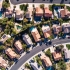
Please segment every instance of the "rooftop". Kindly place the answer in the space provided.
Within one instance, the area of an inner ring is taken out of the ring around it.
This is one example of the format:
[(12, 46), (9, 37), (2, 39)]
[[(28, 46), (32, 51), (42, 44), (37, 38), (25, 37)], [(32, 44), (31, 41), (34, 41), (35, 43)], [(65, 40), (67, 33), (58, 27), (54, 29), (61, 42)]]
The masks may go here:
[(63, 30), (64, 33), (69, 33), (70, 31), (70, 23), (64, 23), (62, 24)]
[(29, 45), (33, 44), (28, 34), (24, 34), (22, 35), (23, 39), (27, 45)]
[(22, 49), (22, 45), (20, 41), (19, 40), (14, 43), (14, 44), (18, 51), (21, 51)]
[(66, 59), (70, 59), (70, 49), (69, 51), (67, 47), (64, 47), (64, 51), (65, 57)]
[(64, 9), (61, 9), (60, 11), (61, 17), (65, 17), (66, 15), (69, 16), (70, 14), (70, 13), (66, 7), (65, 5)]
[(50, 11), (48, 7), (46, 7), (44, 8), (45, 12), (45, 16), (50, 17), (52, 17), (52, 11)]
[(8, 65), (6, 61), (1, 57), (0, 58), (0, 66), (6, 68)]
[(40, 58), (42, 59), (47, 67), (52, 66), (52, 64), (49, 57), (43, 54)]
[(11, 48), (7, 48), (9, 49), (6, 49), (6, 54), (12, 59), (17, 57), (17, 55)]
[(42, 40), (39, 38), (41, 38), (39, 33), (37, 29), (38, 28), (33, 28), (31, 32), (31, 33), (34, 38), (36, 42)]
[(60, 60), (62, 57), (61, 53), (59, 52), (54, 51), (53, 54), (53, 58), (54, 56), (55, 61)]
[(40, 7), (36, 7), (36, 14), (43, 14), (43, 11)]
[(11, 38), (11, 36), (6, 34), (5, 34), (1, 37), (0, 41), (4, 43), (7, 39)]
[(62, 32), (62, 27), (58, 25), (54, 24), (52, 27), (55, 34), (58, 34), (61, 30)]
[(42, 30), (44, 34), (45, 38), (51, 37), (50, 36), (51, 34), (51, 30), (49, 26), (43, 25), (42, 28)]

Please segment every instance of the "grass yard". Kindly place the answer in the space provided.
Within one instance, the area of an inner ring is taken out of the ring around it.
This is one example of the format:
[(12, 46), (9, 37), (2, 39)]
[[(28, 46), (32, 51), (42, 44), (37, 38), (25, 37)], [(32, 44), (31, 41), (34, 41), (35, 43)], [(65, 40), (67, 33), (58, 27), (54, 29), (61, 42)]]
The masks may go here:
[(70, 44), (66, 44), (66, 46), (70, 51)]

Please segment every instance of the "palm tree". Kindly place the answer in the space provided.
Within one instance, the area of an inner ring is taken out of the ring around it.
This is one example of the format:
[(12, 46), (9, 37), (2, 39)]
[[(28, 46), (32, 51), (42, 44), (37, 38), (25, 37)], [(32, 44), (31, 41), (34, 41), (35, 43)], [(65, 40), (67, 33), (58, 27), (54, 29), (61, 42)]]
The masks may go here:
[(41, 4), (40, 7), (41, 8), (44, 10), (44, 4)]

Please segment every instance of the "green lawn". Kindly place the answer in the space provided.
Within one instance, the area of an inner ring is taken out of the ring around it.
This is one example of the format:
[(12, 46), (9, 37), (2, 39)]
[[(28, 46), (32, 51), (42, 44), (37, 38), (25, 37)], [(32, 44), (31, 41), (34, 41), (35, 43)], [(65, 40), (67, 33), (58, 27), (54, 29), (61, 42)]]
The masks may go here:
[(66, 46), (70, 51), (70, 44), (66, 44)]

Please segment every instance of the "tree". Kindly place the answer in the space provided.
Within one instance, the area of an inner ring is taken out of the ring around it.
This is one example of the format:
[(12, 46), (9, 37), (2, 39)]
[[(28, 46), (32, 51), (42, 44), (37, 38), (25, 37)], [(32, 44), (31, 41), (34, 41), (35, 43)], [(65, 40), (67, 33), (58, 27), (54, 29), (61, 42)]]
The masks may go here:
[(5, 9), (9, 7), (11, 5), (5, 1), (3, 1), (2, 7)]
[(54, 15), (54, 21), (58, 20), (57, 19), (56, 15), (55, 17)]
[(8, 21), (7, 24), (10, 28), (13, 27), (14, 27), (14, 23), (10, 21)]
[(20, 9), (26, 11), (27, 11), (28, 5), (29, 4), (22, 4), (21, 6), (20, 4)]
[(5, 2), (9, 3), (9, 0), (5, 0)]
[(25, 68), (27, 68), (31, 70), (31, 66), (27, 63), (25, 64)]
[(52, 55), (51, 56), (50, 49), (48, 49), (45, 53), (50, 59)]
[(24, 18), (23, 21), (23, 23), (27, 23), (28, 21), (28, 19)]
[(2, 45), (0, 45), (0, 52), (2, 52), (4, 50), (4, 46)]
[(26, 52), (27, 45), (25, 44), (22, 45), (23, 50), (25, 50)]
[(58, 20), (60, 22), (60, 26), (63, 22), (63, 21), (60, 17)]
[(41, 3), (40, 8), (44, 9), (44, 4), (42, 4)]
[(56, 69), (59, 70), (66, 70), (66, 65), (64, 61), (59, 61), (59, 63), (57, 63), (58, 68)]
[(40, 58), (41, 57), (35, 56), (37, 63), (41, 66), (42, 66), (42, 62)]
[(11, 33), (12, 35), (16, 35), (17, 33), (15, 29), (13, 28), (11, 28)]
[(5, 68), (1, 68), (1, 70), (7, 70)]
[(23, 10), (23, 5), (20, 5), (20, 9)]
[(34, 3), (33, 5), (32, 5), (34, 9), (35, 7)]

